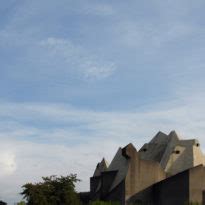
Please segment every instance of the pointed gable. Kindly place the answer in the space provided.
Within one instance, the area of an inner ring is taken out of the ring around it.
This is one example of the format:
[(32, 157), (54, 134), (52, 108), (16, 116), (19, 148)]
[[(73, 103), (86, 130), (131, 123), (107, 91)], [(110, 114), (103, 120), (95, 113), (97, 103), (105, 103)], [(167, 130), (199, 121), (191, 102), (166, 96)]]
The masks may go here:
[(153, 139), (148, 143), (151, 143), (164, 144), (168, 142), (169, 138), (169, 136), (164, 133), (160, 131), (153, 137)]
[(108, 168), (108, 162), (103, 158), (101, 162), (97, 164), (96, 169), (95, 169), (93, 177), (100, 176), (101, 174), (101, 172), (103, 172), (107, 170)]
[(146, 160), (156, 161), (160, 163), (166, 150), (168, 143), (170, 139), (170, 136), (162, 132), (158, 132), (149, 143), (144, 144), (140, 150), (139, 149), (140, 158)]
[(117, 175), (115, 177), (110, 189), (111, 190), (116, 187), (119, 183), (125, 179), (127, 172), (129, 163), (127, 158), (124, 155), (123, 157), (122, 148), (119, 148), (109, 167), (108, 170), (109, 171), (117, 171)]

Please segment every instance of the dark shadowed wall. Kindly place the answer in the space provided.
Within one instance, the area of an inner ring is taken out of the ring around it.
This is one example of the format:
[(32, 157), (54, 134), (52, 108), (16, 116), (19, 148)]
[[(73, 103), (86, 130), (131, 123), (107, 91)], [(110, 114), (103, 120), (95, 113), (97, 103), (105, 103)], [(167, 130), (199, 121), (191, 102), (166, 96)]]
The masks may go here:
[(178, 174), (160, 182), (154, 185), (153, 186), (153, 199), (154, 205), (183, 205), (188, 203), (189, 201), (189, 171), (185, 171), (183, 172)]

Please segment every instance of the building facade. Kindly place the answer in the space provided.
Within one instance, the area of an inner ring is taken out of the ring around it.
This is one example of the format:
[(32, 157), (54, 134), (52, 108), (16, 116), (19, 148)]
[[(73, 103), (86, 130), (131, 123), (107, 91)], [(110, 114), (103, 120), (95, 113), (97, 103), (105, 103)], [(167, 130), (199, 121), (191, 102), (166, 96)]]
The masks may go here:
[(191, 140), (184, 140), (180, 139), (176, 132), (172, 131), (167, 135), (161, 132), (160, 132), (148, 143), (144, 144), (138, 152), (132, 144), (129, 144), (123, 148), (119, 148), (110, 165), (104, 159), (99, 163), (97, 165), (93, 175), (90, 179), (90, 192), (85, 194), (83, 200), (86, 204), (89, 201), (99, 200), (108, 201), (116, 201), (123, 205), (145, 204), (154, 205), (179, 205), (188, 204), (192, 202), (205, 204), (205, 167), (204, 169), (205, 159), (201, 150), (199, 142), (195, 139)]

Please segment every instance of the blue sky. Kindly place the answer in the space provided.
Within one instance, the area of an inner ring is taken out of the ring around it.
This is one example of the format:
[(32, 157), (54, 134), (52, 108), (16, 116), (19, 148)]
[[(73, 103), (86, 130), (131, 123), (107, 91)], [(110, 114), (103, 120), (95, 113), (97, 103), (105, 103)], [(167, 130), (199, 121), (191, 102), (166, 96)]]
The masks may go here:
[(0, 197), (10, 203), (20, 199), (21, 185), (27, 182), (39, 180), (41, 176), (56, 174), (66, 175), (72, 172), (77, 174), (83, 181), (76, 187), (79, 191), (89, 189), (88, 180), (92, 173), (96, 163), (104, 156), (110, 161), (118, 146), (123, 146), (131, 142), (138, 148), (160, 130), (168, 133), (174, 129), (184, 137), (197, 137), (205, 149), (204, 133), (205, 113), (205, 83), (204, 79), (205, 71), (205, 29), (204, 14), (205, 2), (201, 0), (171, 0), (128, 1), (66, 0), (2, 0), (0, 7), (0, 133), (1, 142), (0, 148), (0, 180), (2, 185), (0, 189)]

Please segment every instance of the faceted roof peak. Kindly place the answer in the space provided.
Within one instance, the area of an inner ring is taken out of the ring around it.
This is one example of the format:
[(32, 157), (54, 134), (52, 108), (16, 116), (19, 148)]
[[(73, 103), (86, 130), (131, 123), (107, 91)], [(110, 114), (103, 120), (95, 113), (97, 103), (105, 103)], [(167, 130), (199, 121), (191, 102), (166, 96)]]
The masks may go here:
[(100, 176), (101, 172), (106, 171), (107, 170), (109, 165), (108, 164), (108, 163), (105, 159), (104, 157), (101, 162), (97, 164), (95, 171), (93, 176)]
[(175, 130), (172, 130), (169, 134), (169, 136), (178, 138), (179, 140), (180, 138), (178, 134), (177, 134)]
[(163, 143), (167, 143), (168, 137), (169, 136), (164, 133), (160, 131), (153, 137), (153, 139), (149, 142), (152, 143), (158, 143), (156, 144), (161, 143), (159, 144)]

